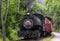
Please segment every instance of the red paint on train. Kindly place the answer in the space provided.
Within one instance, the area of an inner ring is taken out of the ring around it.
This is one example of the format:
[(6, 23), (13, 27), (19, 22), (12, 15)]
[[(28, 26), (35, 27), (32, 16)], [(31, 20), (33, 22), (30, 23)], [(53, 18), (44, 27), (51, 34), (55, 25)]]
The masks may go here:
[(50, 20), (47, 18), (45, 18), (45, 28), (47, 32), (52, 32), (52, 24), (51, 20)]

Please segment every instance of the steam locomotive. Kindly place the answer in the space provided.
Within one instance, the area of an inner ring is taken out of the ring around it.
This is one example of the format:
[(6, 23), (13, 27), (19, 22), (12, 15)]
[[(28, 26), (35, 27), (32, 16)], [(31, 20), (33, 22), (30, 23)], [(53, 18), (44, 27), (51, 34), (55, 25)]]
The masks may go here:
[[(47, 35), (51, 35), (52, 29), (51, 30), (52, 24), (50, 20), (52, 19), (48, 17), (44, 17), (42, 14), (34, 13), (26, 13), (28, 14), (24, 15), (23, 19), (21, 20), (19, 25), (20, 27), (20, 31), (18, 33), (19, 38), (20, 37), (24, 37), (25, 39), (29, 38), (36, 39)], [(50, 24), (49, 25), (49, 23), (50, 23)]]

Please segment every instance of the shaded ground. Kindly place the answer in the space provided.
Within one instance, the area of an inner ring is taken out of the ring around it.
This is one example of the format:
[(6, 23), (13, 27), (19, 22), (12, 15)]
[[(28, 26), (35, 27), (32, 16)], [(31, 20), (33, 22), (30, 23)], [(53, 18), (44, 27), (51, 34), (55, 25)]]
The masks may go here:
[(51, 33), (55, 36), (54, 37), (51, 41), (60, 41), (60, 33), (54, 32)]

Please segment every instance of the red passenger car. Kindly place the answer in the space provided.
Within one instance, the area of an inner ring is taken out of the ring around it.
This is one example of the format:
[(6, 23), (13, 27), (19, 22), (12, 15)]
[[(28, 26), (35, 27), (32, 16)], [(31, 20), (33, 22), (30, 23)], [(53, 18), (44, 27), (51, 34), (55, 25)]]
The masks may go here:
[(45, 17), (45, 25), (46, 35), (51, 35), (52, 29), (52, 19), (49, 17)]

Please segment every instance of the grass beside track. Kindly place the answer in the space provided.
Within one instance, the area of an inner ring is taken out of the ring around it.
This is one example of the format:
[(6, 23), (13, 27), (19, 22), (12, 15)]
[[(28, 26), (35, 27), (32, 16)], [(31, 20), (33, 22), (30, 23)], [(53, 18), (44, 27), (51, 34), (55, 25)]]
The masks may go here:
[(51, 41), (51, 39), (55, 36), (52, 36), (54, 35), (50, 36), (44, 39), (44, 41)]

